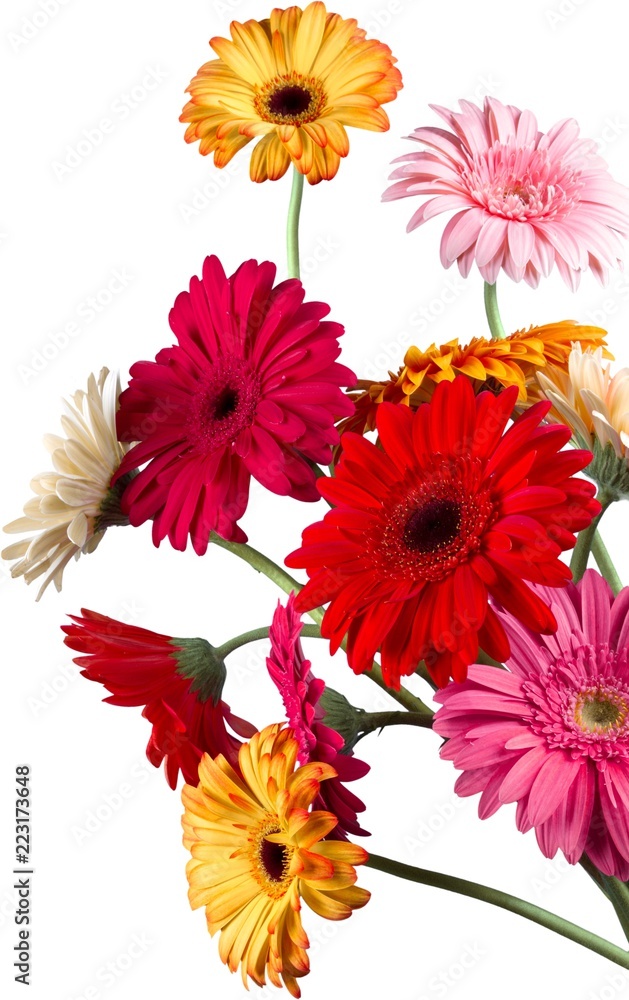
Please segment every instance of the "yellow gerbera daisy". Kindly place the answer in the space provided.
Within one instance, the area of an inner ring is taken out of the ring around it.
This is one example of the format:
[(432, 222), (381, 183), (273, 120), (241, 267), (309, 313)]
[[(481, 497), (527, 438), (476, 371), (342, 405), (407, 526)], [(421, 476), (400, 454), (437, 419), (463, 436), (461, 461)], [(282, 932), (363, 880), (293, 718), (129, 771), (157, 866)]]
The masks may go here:
[(199, 764), (199, 787), (184, 785), (184, 844), (193, 855), (188, 864), (189, 898), (192, 908), (205, 906), (209, 933), (221, 931), (219, 955), (233, 973), (240, 966), (245, 987), (248, 978), (264, 986), (266, 973), (275, 986), (285, 985), (293, 997), (301, 996), (297, 979), (309, 973), (308, 942), (300, 917), (301, 900), (327, 920), (345, 919), (369, 900), (369, 892), (356, 886), (355, 864), (364, 863), (368, 856), (364, 849), (348, 842), (324, 840), (338, 822), (333, 813), (310, 809), (323, 781), (337, 774), (328, 764), (311, 762), (295, 770), (299, 747), (292, 730), (276, 724), (267, 727), (239, 749), (239, 776), (221, 754), (214, 760), (206, 753)]
[(202, 155), (214, 152), (215, 166), (224, 167), (239, 150), (254, 138), (262, 137), (252, 153), (250, 172), (253, 181), (275, 180), (284, 175), (291, 161), (312, 185), (335, 176), (350, 148), (345, 125), (383, 132), (389, 128), (389, 120), (381, 105), (394, 99), (403, 83), (389, 47), (376, 40), (367, 40), (365, 30), (358, 28), (356, 20), (327, 12), (323, 2), (312, 2), (305, 8), (273, 9), (269, 19), (230, 24), (232, 41), (217, 36), (209, 42), (219, 58), (203, 65), (187, 89), (191, 97), (179, 120), (190, 123), (184, 136), (187, 142), (199, 141)]
[[(588, 347), (605, 347), (606, 331), (599, 327), (578, 325), (575, 321), (563, 321), (517, 332), (503, 339), (475, 338), (463, 347), (456, 338), (438, 347), (433, 344), (425, 352), (414, 346), (407, 350), (403, 364), (397, 374), (390, 372), (389, 379), (374, 383), (363, 379), (357, 383), (357, 391), (352, 393), (356, 408), (356, 412), (339, 426), (341, 433), (350, 430), (360, 433), (375, 429), (376, 405), (384, 401), (406, 404), (414, 408), (429, 400), (436, 385), (443, 380), (452, 381), (459, 374), (469, 376), (476, 390), (517, 385), (519, 390), (519, 404), (526, 403), (531, 387), (534, 395), (540, 395), (534, 377), (537, 370), (551, 364), (566, 371), (572, 344), (576, 342)], [(605, 357), (612, 357), (606, 350)]]

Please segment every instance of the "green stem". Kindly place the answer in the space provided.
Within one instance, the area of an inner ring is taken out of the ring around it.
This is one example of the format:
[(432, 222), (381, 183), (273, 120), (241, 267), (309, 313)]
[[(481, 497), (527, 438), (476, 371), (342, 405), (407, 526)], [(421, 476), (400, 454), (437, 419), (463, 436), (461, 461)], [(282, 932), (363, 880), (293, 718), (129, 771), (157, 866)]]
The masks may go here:
[(597, 498), (600, 502), (602, 507), (601, 511), (592, 521), (588, 527), (580, 532), (572, 556), (570, 563), (570, 568), (572, 572), (574, 582), (576, 583), (580, 581), (587, 568), (588, 560), (599, 523), (610, 501), (606, 494), (600, 491)]
[(287, 244), (288, 278), (300, 278), (299, 245), (299, 220), (304, 184), (304, 175), (298, 171), (296, 167), (293, 167), (293, 176), (287, 223)]
[[(247, 544), (229, 541), (214, 532), (210, 533), (210, 542), (236, 555), (258, 572), (263, 574), (275, 583), (282, 590), (289, 595), (291, 591), (299, 592), (303, 586), (274, 562), (262, 553)], [(323, 611), (319, 608), (309, 613), (311, 618), (319, 624), (323, 618)]]
[(623, 585), (601, 536), (599, 531), (596, 530), (592, 542), (591, 551), (602, 575), (610, 585), (615, 596), (623, 589)]
[[(258, 572), (262, 573), (279, 586), (281, 590), (288, 594), (292, 591), (299, 592), (302, 588), (301, 584), (265, 555), (247, 544), (228, 541), (212, 531), (210, 537), (210, 542), (236, 555)], [(367, 676), (393, 698), (410, 711), (417, 712), (425, 712), (430, 711), (422, 701), (406, 689), (394, 690), (385, 683), (379, 664), (374, 661), (371, 669), (365, 672)], [(320, 626), (324, 616), (323, 608), (315, 608), (307, 613)], [(346, 640), (340, 645), (346, 650)]]
[(402, 878), (449, 891), (480, 900), (510, 911), (541, 925), (610, 960), (625, 969), (629, 969), (629, 953), (618, 946), (579, 926), (530, 902), (493, 888), (445, 874), (424, 869), (417, 868), (370, 853), (366, 866)]
[(360, 713), (360, 738), (373, 732), (389, 726), (408, 725), (426, 728), (432, 728), (432, 722), (434, 714), (429, 708), (424, 712), (401, 711), (368, 712)]
[(621, 881), (613, 877), (605, 875), (593, 865), (588, 856), (583, 854), (579, 862), (598, 887), (612, 904), (626, 937), (629, 941), (629, 887)]
[[(431, 711), (423, 702), (422, 700), (414, 695), (407, 689), (401, 686), (398, 691), (389, 687), (384, 680), (381, 668), (377, 661), (373, 660), (372, 667), (364, 673), (386, 693), (409, 711), (424, 714)], [(346, 650), (348, 640), (344, 639), (340, 647)]]
[(490, 330), (492, 339), (504, 339), (506, 335), (501, 319), (497, 302), (496, 283), (492, 284), (484, 282), (484, 301), (486, 314)]
[[(237, 649), (251, 642), (268, 638), (270, 634), (270, 627), (266, 626), (257, 629), (251, 630), (234, 637), (223, 644), (215, 650), (216, 655), (222, 659)], [(316, 625), (302, 625), (301, 637), (310, 637), (321, 638), (320, 628)]]

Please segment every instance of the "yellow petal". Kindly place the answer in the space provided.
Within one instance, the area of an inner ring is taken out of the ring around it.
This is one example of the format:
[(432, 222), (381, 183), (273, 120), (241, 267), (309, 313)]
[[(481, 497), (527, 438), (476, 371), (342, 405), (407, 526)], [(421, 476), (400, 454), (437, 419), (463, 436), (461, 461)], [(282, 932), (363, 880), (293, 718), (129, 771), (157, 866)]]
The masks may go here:
[(317, 56), (323, 38), (326, 21), (326, 9), (324, 3), (317, 0), (305, 8), (297, 31), (292, 54), (292, 67), (304, 75), (310, 75), (312, 66)]

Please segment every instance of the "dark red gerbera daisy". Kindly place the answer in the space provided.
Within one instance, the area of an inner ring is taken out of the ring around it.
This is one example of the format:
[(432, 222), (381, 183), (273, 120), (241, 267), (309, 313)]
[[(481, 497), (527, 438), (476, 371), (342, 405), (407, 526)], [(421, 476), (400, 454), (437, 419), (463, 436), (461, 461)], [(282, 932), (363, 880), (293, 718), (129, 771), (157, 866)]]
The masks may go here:
[(303, 546), (286, 559), (287, 566), (307, 568), (310, 580), (296, 600), (299, 611), (329, 602), (321, 628), (335, 652), (346, 634), (348, 659), (355, 672), (367, 670), (379, 648), (386, 683), (399, 688), (400, 676), (411, 674), (423, 659), (440, 687), (451, 677), (463, 680), (480, 647), (501, 662), (510, 655), (508, 638), (488, 601), (490, 595), (534, 632), (552, 633), (557, 626), (550, 609), (523, 581), (560, 587), (570, 579), (570, 572), (558, 555), (575, 544), (574, 531), (584, 529), (600, 509), (592, 483), (572, 476), (591, 461), (590, 451), (560, 449), (569, 441), (572, 431), (561, 425), (538, 426), (550, 406), (544, 402), (531, 407), (505, 432), (517, 398), (517, 387), (510, 387), (497, 397), (487, 391), (475, 397), (470, 381), (462, 376), (438, 385), (431, 401), (413, 413), (405, 406), (382, 403), (378, 409), (377, 426), (381, 448), (353, 433), (343, 435), (343, 456), (334, 478), (318, 480), (319, 492), (336, 507), (303, 533)]
[(74, 659), (86, 678), (103, 684), (112, 695), (104, 701), (119, 706), (145, 706), (142, 714), (153, 726), (147, 749), (148, 760), (157, 768), (165, 760), (165, 773), (170, 787), (176, 788), (179, 769), (188, 784), (198, 784), (198, 763), (205, 751), (213, 757), (221, 753), (236, 767), (241, 742), (232, 732), (248, 740), (256, 731), (255, 727), (231, 713), (228, 705), (220, 699), (226, 674), (224, 665), (214, 654), (213, 647), (203, 639), (178, 639), (126, 624), (82, 608), (82, 617), (70, 616), (74, 624), (62, 627), (68, 647), (85, 654)]
[(363, 777), (370, 770), (369, 765), (353, 756), (351, 751), (344, 753), (344, 738), (325, 723), (325, 712), (320, 700), (326, 688), (325, 682), (312, 674), (310, 661), (305, 658), (300, 639), (302, 628), (301, 617), (295, 609), (295, 597), (291, 593), (286, 606), (278, 603), (270, 630), (271, 652), (267, 660), (269, 674), (282, 696), (289, 724), (299, 744), (298, 764), (303, 765), (313, 761), (332, 765), (338, 775), (321, 784), (320, 792), (312, 807), (331, 812), (338, 818), (338, 824), (330, 836), (334, 839), (347, 839), (347, 835), (369, 835), (359, 826), (356, 813), (366, 810), (363, 802), (345, 787), (345, 783)]
[(247, 506), (251, 475), (274, 493), (310, 502), (320, 499), (310, 462), (328, 464), (339, 436), (333, 422), (353, 412), (353, 405), (340, 389), (356, 382), (353, 373), (337, 362), (342, 325), (322, 320), (330, 306), (320, 302), (304, 303), (304, 287), (294, 278), (273, 286), (277, 267), (273, 263), (248, 260), (228, 279), (217, 257), (208, 257), (204, 263), (202, 280), (192, 277), (190, 291), (179, 294), (169, 319), (179, 344), (160, 351), (154, 362), (141, 361), (132, 366), (130, 387), (122, 393), (117, 418), (119, 441), (137, 443), (123, 460), (117, 478), (144, 466), (125, 491), (121, 504), (135, 527), (153, 518), (153, 540), (156, 545), (167, 536), (175, 549), (185, 549), (189, 535), (196, 553), (205, 553), (211, 531), (236, 542), (246, 541), (246, 535), (237, 524)]

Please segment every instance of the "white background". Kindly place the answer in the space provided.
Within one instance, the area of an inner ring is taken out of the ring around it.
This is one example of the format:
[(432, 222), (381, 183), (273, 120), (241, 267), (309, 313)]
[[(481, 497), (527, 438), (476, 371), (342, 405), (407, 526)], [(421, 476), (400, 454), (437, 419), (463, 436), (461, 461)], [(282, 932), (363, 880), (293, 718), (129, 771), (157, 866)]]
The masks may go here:
[[(230, 274), (246, 257), (271, 258), (284, 272), (284, 220), (291, 179), (257, 186), (248, 181), (248, 149), (221, 173), (184, 142), (179, 116), (189, 78), (211, 54), (206, 40), (228, 31), (229, 4), (211, 0), (84, 2), (48, 0), (50, 16), (34, 1), (4, 0), (0, 28), (4, 105), (0, 248), (3, 270), (3, 524), (20, 515), (31, 477), (48, 465), (41, 435), (58, 431), (59, 401), (104, 365), (121, 370), (172, 342), (166, 316), (174, 299), (210, 251), (220, 256)], [(176, 636), (201, 635), (218, 644), (237, 632), (268, 623), (277, 598), (274, 588), (224, 552), (210, 550), (206, 558), (152, 547), (148, 526), (110, 531), (96, 554), (68, 567), (60, 596), (50, 589), (36, 606), (34, 589), (0, 576), (4, 617), (1, 713), (0, 976), (17, 998), (24, 988), (13, 983), (12, 803), (14, 767), (26, 761), (32, 766), (34, 850), (31, 996), (38, 1000), (123, 999), (150, 996), (242, 997), (242, 984), (221, 965), (201, 913), (188, 909), (178, 796), (144, 760), (149, 728), (139, 711), (103, 705), (101, 688), (78, 677), (58, 631), (67, 614), (86, 607)], [(400, 136), (437, 119), (426, 105), (493, 95), (536, 112), (544, 131), (562, 117), (577, 117), (584, 135), (598, 138), (616, 179), (629, 183), (626, 35), (621, 0), (535, 0), (527, 5), (491, 0), (434, 3), (343, 0), (333, 7), (392, 45), (406, 86), (388, 110), (393, 128), (384, 135), (351, 130), (352, 151), (334, 181), (305, 191), (301, 240), (308, 299), (325, 299), (346, 329), (345, 360), (361, 374), (375, 375), (399, 364), (406, 345), (485, 334), (481, 280), (475, 270), (467, 282), (439, 265), (438, 245), (445, 217), (408, 236), (404, 226), (418, 202), (379, 203), (392, 158), (411, 148)], [(365, 870), (360, 881), (374, 893), (370, 905), (344, 924), (328, 925), (307, 912), (304, 919), (312, 940), (312, 974), (302, 983), (305, 997), (354, 995), (418, 1000), (442, 996), (516, 1000), (629, 996), (629, 973), (509, 913)], [(533, 837), (516, 833), (511, 807), (481, 824), (474, 800), (454, 800), (454, 768), (437, 757), (438, 739), (428, 731), (396, 729), (366, 739), (359, 749), (373, 767), (360, 788), (374, 852), (497, 885), (558, 912), (622, 944), (614, 916), (582, 870), (543, 859)], [(553, 274), (537, 292), (499, 280), (503, 317), (507, 329), (568, 318), (607, 324), (616, 358), (627, 364), (629, 280), (615, 273), (606, 292), (587, 274), (575, 296)], [(280, 560), (322, 511), (254, 489), (244, 524), (252, 542)], [(265, 676), (263, 643), (230, 656), (225, 696), (237, 712), (261, 726), (282, 718), (280, 702)], [(367, 679), (355, 679), (341, 660), (331, 661), (322, 642), (308, 641), (316, 672), (370, 710), (389, 703)], [(108, 135), (66, 173), (58, 166), (103, 117), (114, 122)], [(92, 318), (86, 300), (106, 288), (114, 271), (125, 271), (127, 286)], [(231, 0), (234, 18), (266, 17), (268, 7), (253, 0)], [(88, 836), (88, 816), (119, 802), (121, 785), (129, 796)], [(80, 331), (54, 356), (50, 346), (70, 322)], [(626, 516), (624, 507), (605, 518), (608, 541)], [(629, 580), (629, 555), (613, 542), (621, 573)], [(148, 943), (138, 958), (128, 958), (135, 934)], [(134, 108), (122, 112), (124, 96), (137, 87)]]

